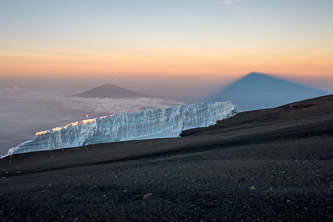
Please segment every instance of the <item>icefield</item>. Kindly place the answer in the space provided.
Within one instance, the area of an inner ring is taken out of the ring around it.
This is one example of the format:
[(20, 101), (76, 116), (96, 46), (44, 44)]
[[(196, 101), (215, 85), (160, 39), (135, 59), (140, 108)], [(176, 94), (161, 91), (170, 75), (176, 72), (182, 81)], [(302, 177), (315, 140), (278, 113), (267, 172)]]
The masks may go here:
[(14, 154), (41, 151), (77, 147), (95, 144), (134, 140), (159, 138), (168, 137), (177, 137), (184, 130), (201, 127), (205, 127), (216, 124), (216, 122), (233, 116), (238, 114), (238, 107), (230, 102), (217, 102), (213, 103), (198, 103), (187, 105), (181, 105), (172, 107), (155, 109), (133, 112), (122, 113), (90, 119), (84, 120), (49, 130), (38, 132), (32, 140), (24, 142), (13, 148), (10, 148), (7, 155), (1, 158)]

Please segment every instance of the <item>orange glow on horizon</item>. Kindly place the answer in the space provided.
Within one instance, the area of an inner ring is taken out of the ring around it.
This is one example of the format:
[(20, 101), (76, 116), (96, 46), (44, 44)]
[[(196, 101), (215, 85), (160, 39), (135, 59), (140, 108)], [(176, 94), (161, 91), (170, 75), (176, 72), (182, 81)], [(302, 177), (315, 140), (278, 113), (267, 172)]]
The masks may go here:
[(269, 53), (262, 51), (251, 53), (244, 51), (236, 50), (232, 52), (219, 53), (194, 51), (190, 50), (182, 53), (164, 53), (158, 52), (139, 54), (107, 55), (99, 53), (68, 55), (33, 53), (32, 54), (19, 52), (15, 53), (4, 52), (0, 53), (0, 76), (12, 75), (38, 77), (43, 77), (46, 75), (71, 76), (88, 76), (93, 74), (101, 76), (113, 74), (118, 74), (136, 77), (138, 75), (148, 76), (151, 75), (206, 75), (217, 76), (223, 74), (245, 74), (254, 70), (264, 70), (270, 73), (275, 73), (316, 74), (328, 76), (333, 74), (333, 57), (328, 54), (324, 57), (317, 55), (311, 55), (299, 53), (286, 54), (279, 52), (273, 53)]
[(333, 65), (323, 64), (318, 65), (309, 63), (305, 64), (288, 64), (288, 62), (273, 63), (265, 62), (267, 61), (253, 63), (241, 62), (238, 64), (234, 62), (221, 62), (219, 65), (217, 62), (207, 63), (201, 63), (199, 61), (189, 65), (179, 64), (142, 64), (128, 63), (111, 67), (108, 65), (86, 64), (80, 65), (59, 65), (59, 66), (51, 64), (22, 64), (18, 63), (7, 65), (9, 64), (1, 64), (0, 78), (12, 75), (19, 77), (33, 77), (42, 78), (54, 75), (61, 77), (73, 76), (88, 76), (93, 75), (101, 77), (113, 74), (118, 75), (122, 75), (135, 78), (140, 76), (145, 77), (160, 75), (162, 76), (179, 75), (199, 76), (201, 75), (218, 76), (222, 74), (246, 74), (252, 71), (258, 71), (270, 73), (292, 74), (309, 75), (315, 74), (329, 77), (333, 75)]

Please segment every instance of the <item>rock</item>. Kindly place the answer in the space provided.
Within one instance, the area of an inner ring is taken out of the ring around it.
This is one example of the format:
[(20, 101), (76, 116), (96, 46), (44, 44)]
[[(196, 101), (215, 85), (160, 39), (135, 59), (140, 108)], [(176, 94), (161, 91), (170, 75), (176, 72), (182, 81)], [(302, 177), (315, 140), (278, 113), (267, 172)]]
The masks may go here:
[(152, 197), (152, 193), (148, 193), (148, 194), (143, 195), (142, 199), (147, 199), (151, 197)]

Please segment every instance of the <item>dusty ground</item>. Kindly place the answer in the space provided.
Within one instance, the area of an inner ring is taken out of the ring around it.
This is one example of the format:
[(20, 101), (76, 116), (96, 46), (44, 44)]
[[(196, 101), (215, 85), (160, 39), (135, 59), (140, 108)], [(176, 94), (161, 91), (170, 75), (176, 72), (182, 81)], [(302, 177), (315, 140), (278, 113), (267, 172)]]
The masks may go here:
[(333, 221), (333, 95), (286, 105), (273, 109), (246, 112), (208, 128), (197, 129), (183, 132), (182, 138), (127, 142), (107, 144), (72, 149), (16, 155), (1, 160), (0, 183), (0, 221), (242, 221)]

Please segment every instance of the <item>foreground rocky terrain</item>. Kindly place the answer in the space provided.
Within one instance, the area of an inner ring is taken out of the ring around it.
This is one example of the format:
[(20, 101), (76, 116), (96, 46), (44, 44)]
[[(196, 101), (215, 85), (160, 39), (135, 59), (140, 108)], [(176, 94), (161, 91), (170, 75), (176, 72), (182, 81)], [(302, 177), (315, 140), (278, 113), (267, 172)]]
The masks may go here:
[(195, 129), (183, 132), (180, 138), (122, 142), (46, 152), (29, 153), (11, 156), (1, 159), (0, 182), (0, 221), (242, 221), (333, 221), (333, 95), (286, 105), (272, 109), (244, 112), (234, 117), (207, 128)]

